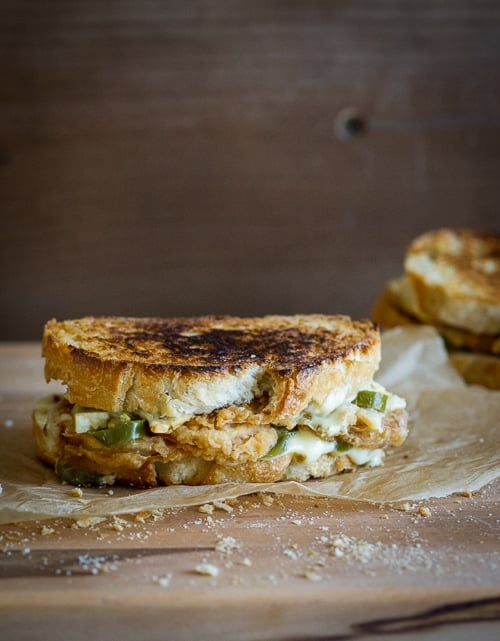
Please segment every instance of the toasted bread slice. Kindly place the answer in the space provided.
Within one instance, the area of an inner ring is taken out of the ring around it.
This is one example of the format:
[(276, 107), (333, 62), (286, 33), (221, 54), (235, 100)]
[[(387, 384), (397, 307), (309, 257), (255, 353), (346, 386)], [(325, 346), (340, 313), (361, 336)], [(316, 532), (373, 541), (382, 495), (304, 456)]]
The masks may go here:
[(500, 334), (500, 237), (467, 230), (440, 229), (426, 233), (413, 241), (407, 250), (404, 265), (406, 274), (411, 282), (416, 304), (424, 320), (442, 324), (480, 334)]
[[(255, 424), (270, 423), (293, 427), (295, 417), (311, 404), (335, 406), (372, 379), (380, 361), (380, 339), (378, 328), (369, 320), (353, 321), (345, 316), (297, 315), (247, 318), (209, 316), (196, 318), (151, 318), (89, 317), (59, 322), (52, 320), (46, 324), (43, 340), (46, 379), (61, 379), (67, 386), (67, 397), (73, 403), (112, 412), (141, 412), (148, 417), (153, 432), (168, 432), (198, 415), (203, 415), (228, 407), (238, 407), (238, 421)], [(218, 425), (235, 421), (228, 411), (220, 415)]]

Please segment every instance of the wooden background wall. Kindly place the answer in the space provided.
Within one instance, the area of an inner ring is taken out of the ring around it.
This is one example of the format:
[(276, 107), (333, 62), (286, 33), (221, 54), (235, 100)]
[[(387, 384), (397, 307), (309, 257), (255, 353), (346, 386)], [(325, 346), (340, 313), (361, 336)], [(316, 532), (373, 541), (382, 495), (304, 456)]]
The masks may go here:
[(500, 231), (500, 2), (483, 0), (254, 0), (198, 1), (0, 0), (0, 123), (1, 289), (0, 340), (39, 338), (44, 320), (90, 314), (150, 314), (342, 312), (366, 316), (385, 279), (399, 274), (405, 246), (416, 233), (447, 224)]

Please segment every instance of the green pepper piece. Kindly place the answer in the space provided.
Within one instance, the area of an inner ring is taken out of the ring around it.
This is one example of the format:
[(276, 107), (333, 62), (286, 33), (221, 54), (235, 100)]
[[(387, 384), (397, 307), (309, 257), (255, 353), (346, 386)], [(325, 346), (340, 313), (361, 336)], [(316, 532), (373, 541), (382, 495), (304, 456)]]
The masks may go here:
[(105, 428), (98, 429), (87, 432), (108, 447), (125, 443), (144, 437), (148, 433), (145, 419), (131, 419), (125, 414), (118, 417), (114, 417), (109, 420)]
[(292, 432), (285, 428), (277, 428), (278, 438), (275, 444), (267, 454), (262, 458), (271, 458), (282, 455), (286, 453), (287, 447), (292, 437)]
[(388, 398), (388, 395), (378, 392), (370, 390), (362, 390), (358, 392), (358, 393), (353, 403), (363, 408), (369, 409), (373, 409), (383, 413), (385, 411)]
[(112, 474), (107, 474), (86, 470), (82, 468), (76, 468), (67, 465), (59, 461), (56, 461), (55, 470), (56, 474), (61, 480), (72, 485), (87, 487), (102, 487), (114, 484), (115, 476)]
[(343, 453), (348, 451), (352, 448), (351, 444), (345, 441), (338, 439), (336, 441), (336, 451), (339, 453)]

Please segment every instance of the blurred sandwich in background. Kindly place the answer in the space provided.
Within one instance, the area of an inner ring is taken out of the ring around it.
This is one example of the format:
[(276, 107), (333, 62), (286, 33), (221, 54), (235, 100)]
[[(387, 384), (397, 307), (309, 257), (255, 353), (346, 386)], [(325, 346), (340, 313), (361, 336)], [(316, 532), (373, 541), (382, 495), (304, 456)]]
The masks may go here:
[(405, 255), (403, 275), (387, 283), (372, 310), (372, 318), (384, 329), (411, 324), (425, 324), (434, 326), (444, 339), (452, 362), (467, 383), (482, 385), (492, 389), (500, 389), (500, 236), (469, 230), (440, 229), (428, 232), (416, 238), (408, 247)]

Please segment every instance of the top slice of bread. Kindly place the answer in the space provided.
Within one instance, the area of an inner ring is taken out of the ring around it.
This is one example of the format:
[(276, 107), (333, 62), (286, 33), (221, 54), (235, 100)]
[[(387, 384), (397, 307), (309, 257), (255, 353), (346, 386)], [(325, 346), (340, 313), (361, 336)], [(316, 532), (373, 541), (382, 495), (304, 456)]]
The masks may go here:
[(241, 415), (249, 422), (293, 426), (294, 418), (307, 407), (314, 405), (332, 408), (372, 379), (380, 360), (380, 338), (378, 328), (369, 320), (353, 321), (347, 316), (316, 315), (306, 315), (242, 318), (227, 316), (211, 316), (188, 318), (151, 318), (91, 317), (62, 321), (50, 320), (44, 328), (43, 343), (46, 379), (60, 380), (67, 385), (67, 396), (72, 403), (113, 412), (140, 412), (165, 420), (166, 430), (173, 429), (198, 414), (206, 414), (225, 407), (243, 406), (248, 410)]
[(500, 333), (500, 237), (466, 230), (441, 229), (424, 234), (413, 241), (406, 252), (405, 263), (405, 272), (410, 279), (419, 307), (428, 319), (477, 333), (494, 334)]

